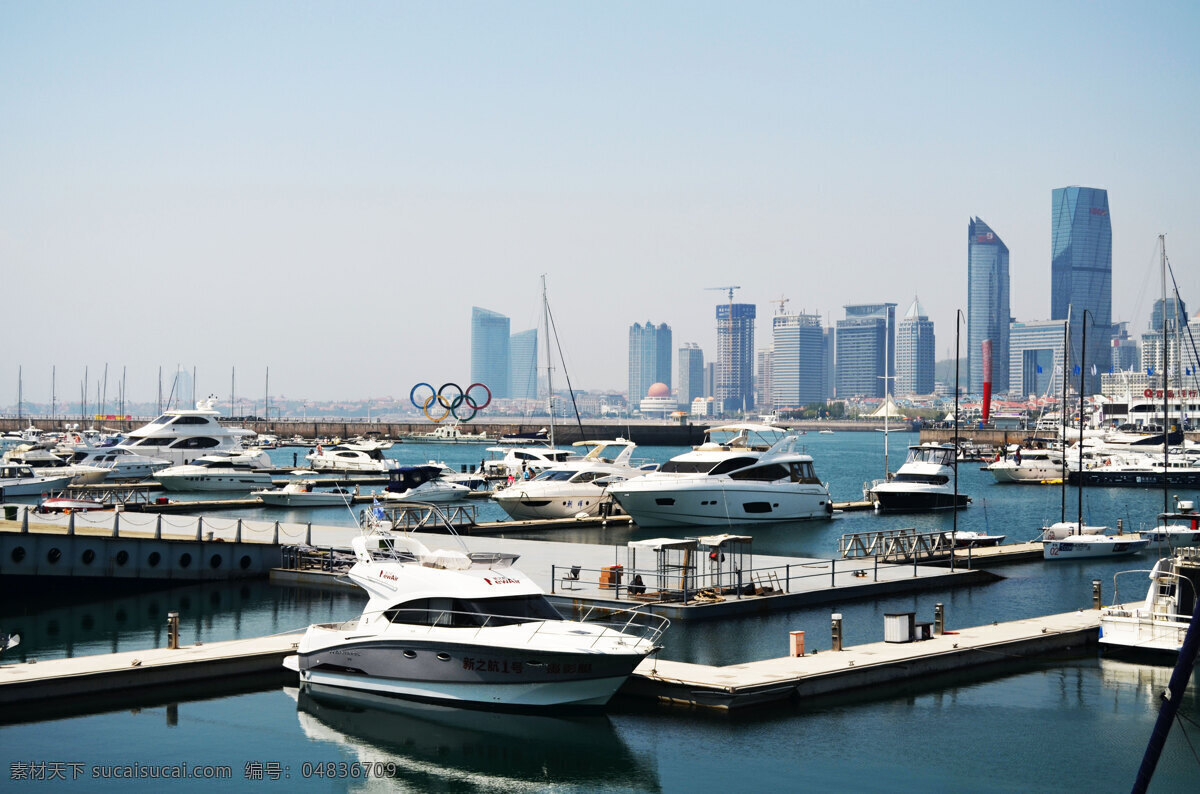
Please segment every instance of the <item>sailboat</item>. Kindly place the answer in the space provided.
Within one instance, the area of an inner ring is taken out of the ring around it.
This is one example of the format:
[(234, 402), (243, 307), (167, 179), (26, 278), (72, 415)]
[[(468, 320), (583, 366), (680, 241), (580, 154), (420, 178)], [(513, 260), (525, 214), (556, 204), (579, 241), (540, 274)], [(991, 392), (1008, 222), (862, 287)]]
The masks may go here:
[[(1063, 521), (1043, 530), (1043, 558), (1050, 560), (1092, 558), (1133, 554), (1139, 552), (1150, 543), (1146, 539), (1107, 534), (1107, 527), (1085, 527), (1082, 517), (1082, 500), (1084, 484), (1081, 479), (1078, 489), (1078, 505), (1077, 522), (1073, 525)], [(1078, 448), (1082, 469), (1085, 379), (1086, 372), (1085, 359), (1087, 336), (1087, 322), (1089, 310), (1084, 310), (1082, 334), (1079, 397), (1079, 411), (1080, 441)], [(1063, 367), (1065, 383), (1067, 357), (1064, 345)], [(1066, 403), (1064, 399), (1064, 428)]]

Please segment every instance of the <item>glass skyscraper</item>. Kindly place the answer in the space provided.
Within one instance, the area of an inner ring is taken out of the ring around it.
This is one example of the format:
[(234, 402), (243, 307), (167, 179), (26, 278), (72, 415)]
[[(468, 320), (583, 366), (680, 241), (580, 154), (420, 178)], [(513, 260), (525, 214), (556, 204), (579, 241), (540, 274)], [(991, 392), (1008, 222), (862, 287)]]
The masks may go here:
[(682, 409), (689, 410), (693, 399), (706, 396), (704, 383), (705, 379), (705, 368), (703, 352), (696, 343), (686, 343), (677, 351), (678, 369), (678, 404)]
[(718, 352), (714, 390), (715, 399), (724, 413), (733, 413), (754, 407), (753, 378), (754, 352), (754, 323), (756, 316), (756, 306), (752, 304), (729, 303), (716, 306), (718, 341)]
[(671, 373), (672, 336), (670, 327), (665, 324), (658, 325), (648, 322), (644, 325), (635, 322), (629, 329), (629, 356), (628, 383), (630, 404), (635, 405), (646, 396), (650, 386), (659, 381), (670, 387), (672, 382)]
[(885, 393), (884, 376), (895, 376), (895, 303), (845, 305), (846, 318), (836, 323), (836, 392), (839, 399), (857, 395), (883, 397)]
[(1005, 364), (1008, 360), (1010, 309), (1009, 251), (998, 235), (979, 218), (972, 218), (968, 226), (968, 299), (967, 324), (968, 394), (982, 394), (984, 380), (982, 343), (986, 340), (992, 340), (992, 392), (998, 394), (1007, 393), (1009, 385)]
[(510, 366), (511, 398), (518, 399), (536, 400), (538, 396), (537, 365), (538, 341), (538, 332), (536, 328), (513, 334), (510, 338)]
[(935, 342), (933, 322), (929, 319), (919, 301), (914, 297), (914, 302), (898, 326), (896, 346), (896, 377), (894, 395), (927, 395), (934, 393), (935, 367)]
[(800, 408), (808, 404), (823, 402), (825, 393), (825, 335), (819, 314), (779, 314), (772, 317), (773, 351), (770, 391), (774, 408)]
[(485, 384), (490, 390), (494, 398), (507, 398), (511, 396), (510, 381), (510, 318), (499, 313), (473, 306), (471, 326), (471, 381)]
[[(1086, 368), (1085, 387), (1090, 394), (1100, 390), (1100, 375), (1109, 364), (1112, 329), (1112, 259), (1111, 226), (1106, 190), (1075, 186), (1052, 190), (1052, 251), (1051, 320), (1071, 319), (1071, 372), (1080, 362), (1084, 310), (1089, 310), (1088, 347), (1084, 364)], [(1097, 366), (1097, 375), (1090, 374), (1092, 364)]]

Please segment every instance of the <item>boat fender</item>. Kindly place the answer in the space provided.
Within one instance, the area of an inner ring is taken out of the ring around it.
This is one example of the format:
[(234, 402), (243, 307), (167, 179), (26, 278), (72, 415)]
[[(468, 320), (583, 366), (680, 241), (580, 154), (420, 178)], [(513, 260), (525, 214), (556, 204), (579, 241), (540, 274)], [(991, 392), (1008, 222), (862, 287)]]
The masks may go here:
[(955, 635), (959, 634), (959, 632), (955, 631), (943, 631), (942, 634), (945, 635)]

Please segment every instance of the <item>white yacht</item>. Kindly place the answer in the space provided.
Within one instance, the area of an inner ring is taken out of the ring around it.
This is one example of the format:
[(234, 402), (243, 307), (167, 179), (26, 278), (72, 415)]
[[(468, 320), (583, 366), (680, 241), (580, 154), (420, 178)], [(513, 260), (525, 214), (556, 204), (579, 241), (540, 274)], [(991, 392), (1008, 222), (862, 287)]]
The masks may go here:
[(1197, 606), (1197, 595), (1200, 591), (1200, 547), (1180, 547), (1171, 556), (1160, 559), (1149, 572), (1149, 585), (1143, 602), (1130, 604), (1119, 603), (1118, 577), (1124, 574), (1141, 573), (1146, 571), (1125, 571), (1114, 575), (1114, 604), (1101, 610), (1100, 643), (1108, 648), (1178, 655)]
[(172, 491), (248, 491), (256, 488), (271, 487), (274, 480), (270, 472), (261, 470), (257, 465), (236, 455), (199, 456), (188, 464), (167, 467), (156, 472), (154, 476), (164, 490)]
[(256, 435), (253, 430), (221, 426), (218, 420), (219, 414), (214, 407), (215, 397), (196, 403), (195, 409), (168, 410), (148, 424), (130, 432), (120, 446), (134, 453), (167, 460), (170, 465), (183, 465), (200, 456), (222, 451), (241, 450), (243, 439)]
[[(834, 511), (827, 487), (817, 477), (811, 456), (797, 450), (798, 438), (775, 427), (748, 425), (730, 425), (709, 430), (710, 441), (668, 461), (658, 471), (618, 483), (609, 491), (638, 526), (726, 525), (732, 523), (763, 523), (828, 517)], [(711, 440), (714, 434), (733, 431), (736, 435), (726, 443)], [(773, 435), (783, 435), (768, 448), (755, 442)]]
[(986, 468), (998, 484), (1043, 484), (1060, 482), (1064, 476), (1064, 461), (1062, 452), (1056, 449), (1042, 448), (1023, 448), (1018, 445), (1012, 445), (1005, 453), (1004, 457), (989, 464)]
[(463, 485), (446, 481), (441, 478), (441, 471), (437, 466), (419, 465), (415, 466), (402, 466), (389, 472), (389, 480), (384, 493), (380, 494), (380, 498), (393, 501), (448, 502), (464, 499), (471, 489)]
[(953, 484), (955, 459), (953, 446), (928, 443), (910, 446), (906, 461), (888, 481), (876, 481), (869, 489), (870, 496), (876, 502), (876, 509), (883, 511), (922, 511), (940, 509), (965, 508), (971, 500), (967, 495), (955, 492)]
[(606, 703), (641, 661), (654, 650), (669, 621), (647, 613), (603, 610), (599, 621), (563, 619), (532, 580), (513, 567), (517, 555), (469, 551), (455, 534), (450, 538), (457, 548), (430, 548), (413, 534), (375, 529), (351, 541), (356, 561), (347, 576), (370, 595), (361, 617), (346, 622), (311, 625), (299, 643), (296, 655), (285, 658), (284, 667), (299, 672), (301, 685), (316, 693), (352, 697), (361, 692), (447, 704), (507, 707), (599, 706)]
[(71, 476), (70, 485), (83, 485), (100, 483), (109, 477), (111, 469), (93, 465), (70, 463), (46, 449), (34, 448), (23, 445), (3, 454), (3, 459), (7, 462), (28, 465), (34, 469), (37, 474), (49, 476)]
[(1103, 532), (1094, 534), (1073, 535), (1060, 539), (1043, 541), (1043, 558), (1050, 560), (1061, 560), (1119, 556), (1137, 554), (1148, 546), (1149, 540), (1137, 536), (1108, 534), (1106, 527)]
[(0, 467), (0, 499), (12, 496), (28, 496), (59, 491), (67, 487), (71, 481), (72, 476), (43, 476), (35, 473), (29, 465), (10, 463), (2, 463)]
[(283, 487), (252, 491), (250, 495), (258, 497), (265, 505), (288, 507), (309, 507), (347, 505), (353, 502), (354, 492), (341, 486), (335, 486), (329, 489), (316, 489), (313, 483), (302, 478), (288, 481)]
[(564, 463), (573, 456), (572, 450), (533, 445), (517, 447), (505, 446), (489, 447), (486, 451), (496, 457), (482, 462), (482, 471), (485, 477), (496, 479), (508, 478), (521, 479), (527, 470), (532, 476), (546, 469)]
[(430, 432), (405, 434), (401, 438), (407, 443), (441, 443), (448, 444), (471, 443), (492, 443), (498, 440), (488, 436), (486, 432), (474, 433), (467, 432), (460, 424), (439, 424)]
[(318, 443), (313, 452), (306, 456), (313, 470), (326, 471), (371, 473), (383, 473), (391, 471), (399, 467), (399, 461), (384, 457), (382, 448), (375, 444), (355, 444), (348, 443), (334, 445), (327, 448)]
[[(636, 444), (622, 439), (611, 441), (579, 441), (574, 446), (592, 447), (582, 460), (566, 462), (546, 469), (532, 479), (515, 482), (510, 486), (493, 494), (493, 499), (515, 520), (556, 519), (599, 515), (601, 504), (609, 500), (608, 490), (617, 483), (646, 474), (648, 470), (632, 465), (631, 460)], [(614, 458), (605, 458), (605, 452), (617, 447), (621, 450)]]
[(171, 465), (168, 459), (139, 454), (120, 446), (113, 447), (77, 448), (69, 454), (68, 463), (72, 465), (86, 465), (110, 469), (108, 480), (138, 480), (151, 476), (156, 472)]
[(1190, 545), (1200, 545), (1200, 514), (1195, 511), (1194, 501), (1190, 500), (1180, 500), (1175, 496), (1175, 512), (1166, 512), (1159, 514), (1156, 526), (1152, 529), (1139, 531), (1140, 536), (1156, 543), (1166, 543), (1171, 546)]

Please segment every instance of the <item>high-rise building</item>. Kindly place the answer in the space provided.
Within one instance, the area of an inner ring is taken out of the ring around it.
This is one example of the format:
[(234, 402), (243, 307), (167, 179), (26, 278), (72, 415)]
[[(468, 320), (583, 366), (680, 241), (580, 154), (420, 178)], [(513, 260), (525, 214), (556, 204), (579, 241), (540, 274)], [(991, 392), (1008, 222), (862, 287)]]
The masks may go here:
[(1160, 298), (1154, 301), (1150, 324), (1150, 331), (1162, 332), (1165, 316), (1172, 325), (1182, 328), (1188, 323), (1188, 316), (1185, 302), (1179, 301), (1173, 296), (1167, 298), (1165, 302), (1166, 309), (1164, 313), (1164, 299)]
[(722, 412), (733, 413), (754, 408), (753, 379), (754, 351), (754, 323), (756, 316), (756, 307), (752, 304), (729, 303), (716, 306), (718, 342), (715, 391), (714, 395)]
[(179, 408), (191, 409), (195, 407), (196, 403), (195, 389), (191, 372), (180, 368), (176, 373), (171, 398), (171, 404)]
[(1128, 322), (1120, 322), (1115, 324), (1113, 330), (1111, 368), (1114, 372), (1123, 372), (1139, 369), (1140, 355), (1138, 341), (1129, 334)]
[(771, 390), (774, 408), (800, 408), (811, 403), (824, 402), (826, 392), (825, 335), (820, 315), (800, 313), (796, 314), (777, 314), (772, 317), (773, 351)]
[[(1071, 320), (1070, 335), (1073, 367), (1080, 365), (1080, 352), (1084, 353), (1083, 363), (1089, 371), (1085, 376), (1085, 389), (1090, 393), (1098, 393), (1100, 385), (1099, 373), (1108, 362), (1112, 320), (1112, 261), (1111, 224), (1106, 190), (1075, 186), (1052, 190), (1052, 253), (1051, 320)], [(1088, 311), (1087, 350), (1081, 351), (1084, 311)], [(1097, 375), (1090, 374), (1091, 364), (1097, 364)]]
[(983, 342), (991, 339), (993, 368), (992, 377), (992, 391), (997, 394), (1006, 393), (1008, 389), (1008, 375), (1005, 364), (1008, 360), (1010, 309), (1009, 251), (998, 235), (979, 218), (972, 218), (968, 226), (968, 300), (967, 325), (968, 393), (981, 394), (983, 390)]
[(756, 407), (764, 411), (768, 411), (774, 408), (775, 404), (772, 397), (772, 379), (774, 351), (768, 347), (757, 351), (756, 360), (754, 390)]
[(496, 312), (473, 306), (472, 312), (471, 339), (471, 382), (485, 384), (491, 391), (493, 398), (507, 398), (511, 395), (510, 380), (510, 318)]
[(834, 396), (836, 378), (835, 362), (836, 356), (836, 331), (834, 327), (823, 328), (824, 374), (823, 399), (828, 400)]
[(671, 387), (671, 329), (665, 324), (658, 325), (648, 322), (644, 325), (636, 323), (630, 326), (628, 351), (629, 357), (628, 378), (629, 398), (631, 405), (636, 405), (641, 398), (646, 397), (650, 386), (657, 382)]
[(885, 377), (895, 377), (895, 303), (845, 305), (846, 319), (837, 321), (836, 334), (836, 392), (839, 399), (857, 395), (883, 397), (885, 393)]
[(705, 368), (703, 352), (696, 343), (687, 343), (677, 350), (678, 370), (678, 381), (677, 394), (678, 404), (682, 410), (690, 410), (694, 398), (707, 396), (704, 383), (705, 379)]
[[(1062, 319), (1057, 321), (1014, 322), (1010, 325), (1008, 375), (1010, 397), (1038, 397), (1047, 395), (1047, 390), (1053, 387), (1056, 395), (1061, 395), (1062, 389), (1064, 326)], [(997, 367), (1001, 364), (997, 360), (993, 365)]]
[(536, 400), (538, 396), (538, 372), (537, 368), (538, 332), (536, 328), (510, 335), (510, 374), (511, 398), (516, 399)]
[[(933, 322), (929, 319), (918, 300), (914, 297), (914, 302), (898, 326), (896, 346), (896, 370), (895, 393), (899, 395), (928, 395), (934, 392), (935, 366), (935, 347)], [(1001, 358), (997, 370), (1006, 369)], [(1007, 344), (1008, 332), (1007, 326), (1003, 337)], [(1007, 371), (1003, 381), (1007, 382)]]

